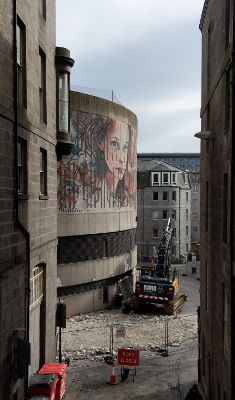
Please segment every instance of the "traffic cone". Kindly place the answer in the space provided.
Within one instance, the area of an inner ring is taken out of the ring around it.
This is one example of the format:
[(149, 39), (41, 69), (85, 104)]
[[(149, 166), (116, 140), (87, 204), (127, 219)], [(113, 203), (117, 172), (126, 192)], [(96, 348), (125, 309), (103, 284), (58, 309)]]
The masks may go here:
[(110, 379), (109, 383), (112, 384), (116, 384), (117, 382), (117, 381), (115, 373), (115, 364), (113, 360), (112, 367), (112, 374), (110, 375)]

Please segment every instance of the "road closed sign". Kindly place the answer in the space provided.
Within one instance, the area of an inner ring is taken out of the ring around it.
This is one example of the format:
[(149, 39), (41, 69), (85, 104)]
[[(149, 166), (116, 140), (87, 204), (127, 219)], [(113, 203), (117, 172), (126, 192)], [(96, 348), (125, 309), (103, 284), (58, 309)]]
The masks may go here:
[(139, 366), (139, 350), (127, 349), (118, 349), (118, 365), (132, 366), (134, 367)]

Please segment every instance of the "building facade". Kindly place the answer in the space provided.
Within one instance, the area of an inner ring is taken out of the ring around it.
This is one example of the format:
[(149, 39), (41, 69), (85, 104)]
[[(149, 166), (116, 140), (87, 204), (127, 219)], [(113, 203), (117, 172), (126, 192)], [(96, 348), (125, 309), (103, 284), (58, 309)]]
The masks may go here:
[(162, 237), (162, 234), (167, 225), (168, 218), (171, 218), (172, 230), (172, 262), (178, 261), (182, 255), (188, 254), (191, 248), (191, 187), (188, 173), (180, 169), (162, 161), (153, 160), (151, 161), (138, 158), (137, 169), (137, 185), (138, 191), (137, 198), (138, 210), (137, 214), (138, 218), (137, 237), (138, 261), (150, 260), (157, 255), (157, 248)]
[(234, 82), (235, 73), (234, 66), (234, 1), (211, 0), (204, 3), (200, 25), (202, 33), (202, 92), (201, 115), (201, 132), (195, 135), (201, 139), (201, 249), (200, 254), (201, 276), (200, 335), (200, 367), (199, 376), (205, 399), (222, 399), (231, 400), (235, 398), (235, 324), (235, 270), (234, 231), (235, 227), (234, 212), (234, 180), (235, 176), (234, 117)]
[(137, 118), (133, 113), (120, 105), (100, 98), (71, 91), (71, 139), (75, 147), (70, 156), (64, 156), (58, 164), (58, 275), (61, 285), (58, 289), (58, 296), (66, 300), (67, 314), (99, 310), (108, 305), (116, 291), (117, 282), (121, 278), (132, 273), (132, 268), (136, 266), (136, 152), (137, 130)]
[(196, 255), (198, 260), (199, 259), (200, 253), (200, 172), (190, 172), (189, 175), (190, 175), (191, 185), (191, 207), (192, 211), (191, 216), (191, 245), (192, 253)]
[(140, 153), (137, 155), (138, 159), (147, 160), (155, 160), (164, 161), (179, 168), (183, 169), (189, 173), (190, 178), (192, 186), (191, 193), (191, 241), (192, 239), (191, 247), (192, 253), (196, 255), (198, 260), (200, 255), (200, 153)]
[(1, 73), (0, 92), (0, 169), (1, 201), (0, 220), (0, 399), (23, 399), (27, 397), (28, 377), (42, 366), (44, 362), (55, 362), (56, 350), (55, 315), (57, 296), (57, 261), (57, 159), (56, 148), (61, 149), (61, 144), (64, 138), (63, 148), (71, 146), (64, 128), (64, 136), (57, 138), (57, 119), (56, 88), (59, 84), (60, 76), (56, 76), (55, 58), (56, 54), (55, 39), (55, 1), (23, 1), (12, 0), (1, 3), (0, 24)]

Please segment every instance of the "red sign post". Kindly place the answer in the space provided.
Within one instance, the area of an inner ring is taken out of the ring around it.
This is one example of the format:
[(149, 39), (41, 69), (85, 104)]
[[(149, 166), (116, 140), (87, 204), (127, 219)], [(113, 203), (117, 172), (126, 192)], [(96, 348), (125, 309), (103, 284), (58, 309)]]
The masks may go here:
[(129, 366), (135, 367), (139, 366), (139, 350), (127, 349), (118, 349), (118, 365)]

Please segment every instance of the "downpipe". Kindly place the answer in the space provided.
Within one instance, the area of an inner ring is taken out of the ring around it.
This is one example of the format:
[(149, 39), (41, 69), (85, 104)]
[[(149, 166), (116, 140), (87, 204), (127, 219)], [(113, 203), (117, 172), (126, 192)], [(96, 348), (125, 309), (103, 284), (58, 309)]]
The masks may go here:
[[(18, 139), (18, 91), (17, 57), (17, 0), (13, 0), (13, 48), (14, 72), (13, 77), (14, 75), (14, 119), (14, 140), (15, 180), (15, 224), (24, 236), (26, 244), (26, 266), (25, 279), (26, 283), (25, 296), (25, 319), (26, 337), (26, 341), (29, 342), (29, 312), (30, 290), (30, 235), (27, 229), (23, 225), (20, 220), (19, 215), (19, 199), (18, 190), (19, 186), (18, 175), (18, 153), (17, 149)], [(24, 383), (25, 387), (25, 391), (24, 396), (27, 400), (28, 380), (28, 366), (26, 366), (25, 381)]]
[[(235, 0), (233, 4), (232, 18), (233, 22), (232, 47), (232, 105), (231, 109), (232, 115), (231, 140), (231, 192), (230, 205), (231, 209), (230, 226), (230, 267), (231, 273), (230, 277), (231, 281), (231, 316), (234, 316), (235, 310), (235, 255), (234, 232), (235, 212), (234, 208), (235, 192), (235, 145), (234, 141), (235, 129), (235, 72), (234, 57), (235, 25), (234, 21), (235, 13)], [(231, 318), (231, 333), (232, 331), (231, 340), (231, 399), (235, 399), (235, 389), (233, 383), (235, 379), (235, 373), (234, 369), (235, 363), (235, 340), (234, 336), (235, 328), (235, 323), (234, 318)]]

